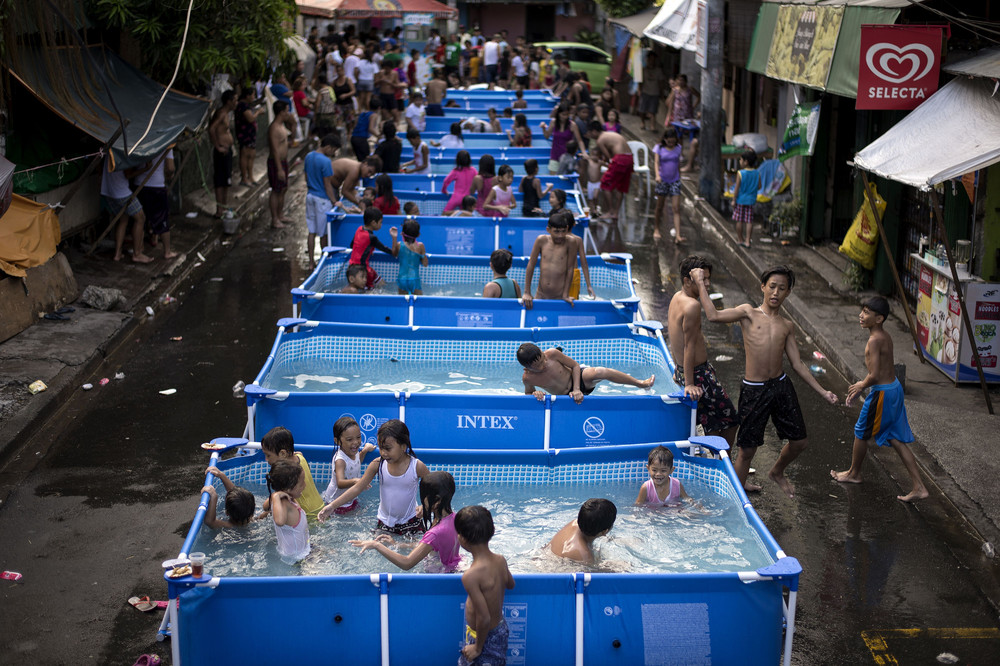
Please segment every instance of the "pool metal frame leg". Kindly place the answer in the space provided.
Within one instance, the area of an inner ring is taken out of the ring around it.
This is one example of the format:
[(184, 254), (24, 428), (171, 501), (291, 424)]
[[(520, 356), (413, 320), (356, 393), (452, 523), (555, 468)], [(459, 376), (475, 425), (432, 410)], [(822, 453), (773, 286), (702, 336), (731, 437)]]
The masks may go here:
[(575, 666), (584, 666), (584, 591), (586, 587), (590, 583), (591, 577), (591, 573), (575, 573), (573, 575), (575, 586), (576, 605), (575, 634)]
[(373, 585), (378, 588), (380, 597), (380, 663), (384, 666), (389, 666), (390, 660), (389, 655), (388, 586), (391, 579), (391, 574), (383, 573), (370, 575), (370, 579)]

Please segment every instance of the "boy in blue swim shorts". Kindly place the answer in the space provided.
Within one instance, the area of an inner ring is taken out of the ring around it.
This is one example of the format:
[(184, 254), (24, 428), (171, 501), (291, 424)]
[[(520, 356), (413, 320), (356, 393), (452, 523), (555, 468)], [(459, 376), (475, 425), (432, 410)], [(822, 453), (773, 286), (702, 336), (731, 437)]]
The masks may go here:
[(890, 310), (887, 300), (881, 297), (873, 297), (864, 303), (859, 318), (860, 326), (869, 330), (870, 336), (865, 349), (865, 363), (868, 371), (865, 378), (849, 387), (845, 404), (849, 406), (866, 387), (871, 389), (856, 423), (851, 468), (842, 472), (831, 471), (831, 476), (840, 483), (861, 483), (861, 467), (866, 456), (870, 440), (874, 438), (879, 446), (892, 446), (902, 461), (911, 479), (912, 487), (908, 494), (896, 496), (900, 501), (909, 502), (928, 497), (928, 492), (922, 481), (913, 455), (908, 445), (915, 440), (907, 420), (902, 387), (895, 375), (892, 338), (882, 328)]

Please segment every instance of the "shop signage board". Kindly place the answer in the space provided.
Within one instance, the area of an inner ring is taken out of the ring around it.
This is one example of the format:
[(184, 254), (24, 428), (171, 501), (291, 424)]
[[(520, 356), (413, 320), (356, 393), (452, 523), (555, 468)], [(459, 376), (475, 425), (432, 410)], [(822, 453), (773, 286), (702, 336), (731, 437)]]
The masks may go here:
[(882, 25), (861, 25), (860, 55), (856, 109), (892, 109), (907, 110), (914, 109), (938, 89), (943, 30), (942, 26)]
[(708, 15), (707, 0), (698, 0), (697, 7), (697, 23), (695, 61), (701, 67), (706, 67), (707, 57), (708, 35)]
[(768, 77), (821, 89), (825, 89), (844, 13), (844, 6), (780, 5), (765, 72)]
[(978, 379), (972, 351), (972, 344), (977, 345), (985, 377), (988, 382), (1000, 382), (1000, 365), (997, 360), (1000, 355), (1000, 339), (997, 334), (1000, 329), (1000, 284), (973, 283), (968, 285), (965, 295), (973, 333), (972, 339), (963, 341), (960, 357), (961, 366), (959, 380), (964, 380), (967, 373)]
[(404, 13), (403, 18), (404, 24), (409, 25), (415, 25), (432, 26), (434, 23), (434, 15), (430, 13)]

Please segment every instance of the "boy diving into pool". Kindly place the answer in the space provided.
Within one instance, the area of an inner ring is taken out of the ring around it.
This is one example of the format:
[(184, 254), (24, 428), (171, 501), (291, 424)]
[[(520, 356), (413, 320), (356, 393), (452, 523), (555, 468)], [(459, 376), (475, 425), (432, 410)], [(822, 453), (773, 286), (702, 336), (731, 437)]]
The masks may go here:
[(540, 401), (544, 401), (545, 390), (554, 395), (570, 395), (577, 403), (581, 403), (585, 395), (591, 395), (599, 381), (606, 380), (614, 383), (646, 389), (650, 388), (654, 383), (655, 375), (651, 375), (648, 379), (640, 380), (620, 371), (603, 367), (584, 367), (555, 347), (544, 351), (532, 343), (523, 343), (517, 351), (517, 360), (525, 369), (522, 378), (526, 395), (533, 395)]

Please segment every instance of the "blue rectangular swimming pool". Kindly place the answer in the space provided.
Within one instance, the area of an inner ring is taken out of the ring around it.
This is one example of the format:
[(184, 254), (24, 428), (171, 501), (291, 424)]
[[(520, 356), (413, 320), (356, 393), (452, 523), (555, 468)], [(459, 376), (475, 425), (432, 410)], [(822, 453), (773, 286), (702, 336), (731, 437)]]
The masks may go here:
[[(574, 572), (524, 573), (514, 568), (516, 586), (505, 595), (504, 615), (510, 629), (507, 664), (773, 664), (790, 659), (800, 566), (780, 549), (750, 505), (727, 458), (711, 459), (682, 453), (688, 442), (665, 443), (675, 451), (675, 476), (731, 504), (764, 558), (762, 566), (687, 573), (603, 573), (582, 566)], [(289, 645), (276, 640), (220, 640), (220, 636), (244, 635), (248, 617), (287, 617), (296, 627), (294, 652), (297, 662), (327, 662), (335, 652), (337, 661), (361, 664), (442, 664), (456, 661), (464, 627), (462, 607), (465, 597), (459, 574), (375, 573), (368, 575), (285, 575), (265, 577), (227, 575), (213, 578), (211, 560), (202, 579), (166, 577), (171, 601), (167, 613), (175, 665), (214, 663), (272, 664), (287, 661)], [(450, 470), (460, 490), (485, 483), (519, 487), (543, 497), (554, 488), (594, 483), (638, 485), (646, 477), (645, 460), (650, 444), (577, 450), (519, 451), (416, 450), (430, 468)], [(259, 483), (264, 469), (260, 452), (218, 462), (218, 451), (210, 459), (238, 483)], [(319, 484), (329, 475), (330, 447), (301, 447)], [(498, 536), (509, 528), (511, 517), (499, 502), (493, 508), (498, 529), (495, 549), (517, 562), (517, 546)], [(185, 559), (198, 538), (209, 497), (204, 493), (179, 557)], [(705, 437), (697, 443), (725, 449), (723, 440)], [(232, 446), (246, 445), (246, 440), (229, 440)], [(412, 433), (422, 433), (420, 426), (410, 425)]]

